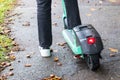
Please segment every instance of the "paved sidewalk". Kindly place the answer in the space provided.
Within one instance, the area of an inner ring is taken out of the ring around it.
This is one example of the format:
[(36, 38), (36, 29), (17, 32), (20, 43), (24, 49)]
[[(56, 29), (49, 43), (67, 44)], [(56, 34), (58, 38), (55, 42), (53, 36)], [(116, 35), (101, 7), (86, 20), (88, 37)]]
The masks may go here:
[[(119, 50), (120, 50), (120, 6), (112, 6), (111, 4), (107, 3), (107, 5), (103, 4), (104, 5), (99, 5), (99, 4), (96, 6), (91, 3), (87, 3), (87, 0), (86, 2), (78, 3), (82, 6), (78, 6), (80, 7), (81, 18), (83, 24), (92, 24), (97, 30), (100, 33), (104, 43), (104, 48), (105, 48), (102, 53), (103, 59), (102, 61), (101, 59), (101, 67), (97, 72), (93, 72), (89, 70), (87, 66), (83, 60), (77, 60), (73, 58), (73, 55), (71, 51), (67, 45), (64, 46), (67, 47), (63, 49), (63, 47), (57, 45), (56, 43), (58, 43), (65, 42), (62, 36), (63, 25), (62, 18), (62, 10), (61, 1), (59, 0), (53, 0), (52, 12), (53, 21), (52, 19), (53, 25), (53, 44), (52, 46), (53, 50), (57, 50), (58, 51), (51, 53), (54, 55), (50, 58), (42, 58), (40, 55), (38, 48), (38, 42), (37, 25), (36, 4), (35, 0), (28, 0), (30, 1), (25, 0), (21, 0), (20, 3), (21, 5), (15, 9), (13, 13), (22, 13), (21, 15), (17, 17), (12, 17), (15, 18), (14, 24), (9, 26), (12, 28), (12, 34), (16, 37), (16, 41), (20, 44), (20, 47), (25, 48), (25, 51), (22, 51), (15, 53), (16, 59), (12, 64), (14, 68), (13, 72), (15, 76), (10, 76), (9, 75), (8, 80), (40, 80), (45, 77), (49, 76), (51, 74), (55, 74), (63, 78), (63, 80), (120, 80), (120, 52), (116, 53), (115, 52), (115, 57), (110, 57), (109, 54), (111, 53), (108, 48), (115, 48)], [(62, 63), (62, 66), (58, 66), (56, 62), (53, 61), (54, 57), (58, 57), (60, 62)], [(9, 72), (9, 67), (2, 72), (2, 74), (5, 74)], [(24, 26), (22, 25), (26, 22), (30, 22), (30, 26)], [(26, 64), (30, 64), (33, 66), (29, 67), (25, 67), (24, 65)], [(31, 55), (31, 59), (26, 58), (26, 55)]]

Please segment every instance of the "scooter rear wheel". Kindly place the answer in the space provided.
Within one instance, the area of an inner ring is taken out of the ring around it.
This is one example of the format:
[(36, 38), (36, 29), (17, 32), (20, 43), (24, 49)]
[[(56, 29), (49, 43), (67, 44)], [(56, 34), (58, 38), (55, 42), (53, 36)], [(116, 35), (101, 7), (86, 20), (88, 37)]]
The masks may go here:
[(99, 55), (95, 54), (90, 54), (92, 55), (85, 55), (85, 60), (87, 64), (90, 69), (90, 70), (94, 71), (98, 69), (100, 66), (100, 62)]

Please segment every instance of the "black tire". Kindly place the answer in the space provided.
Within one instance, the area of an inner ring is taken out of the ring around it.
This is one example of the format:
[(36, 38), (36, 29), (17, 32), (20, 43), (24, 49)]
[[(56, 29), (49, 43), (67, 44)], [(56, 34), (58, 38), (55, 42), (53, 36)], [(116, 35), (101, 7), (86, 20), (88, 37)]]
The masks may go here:
[(85, 60), (90, 70), (94, 71), (98, 69), (100, 66), (100, 60), (99, 55), (95, 54), (90, 54), (92, 55), (85, 55)]

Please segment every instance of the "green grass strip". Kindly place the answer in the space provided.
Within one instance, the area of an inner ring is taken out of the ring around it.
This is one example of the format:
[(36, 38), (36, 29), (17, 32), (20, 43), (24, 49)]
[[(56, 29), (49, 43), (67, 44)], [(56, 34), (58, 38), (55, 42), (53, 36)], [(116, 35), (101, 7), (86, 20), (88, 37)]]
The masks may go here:
[(0, 22), (1, 24), (4, 20), (6, 11), (11, 9), (13, 7), (12, 3), (16, 0), (0, 0)]
[[(0, 34), (0, 58), (0, 62), (4, 60), (5, 60), (5, 55), (6, 57), (5, 53), (9, 52), (11, 50), (12, 46), (12, 41), (9, 37), (8, 35)], [(3, 29), (2, 30), (3, 26), (1, 28), (1, 25), (4, 21), (6, 15), (5, 15), (7, 11), (12, 9), (14, 5), (11, 3), (13, 3), (17, 0), (0, 0), (0, 33), (4, 30)], [(4, 27), (6, 27), (5, 25)]]

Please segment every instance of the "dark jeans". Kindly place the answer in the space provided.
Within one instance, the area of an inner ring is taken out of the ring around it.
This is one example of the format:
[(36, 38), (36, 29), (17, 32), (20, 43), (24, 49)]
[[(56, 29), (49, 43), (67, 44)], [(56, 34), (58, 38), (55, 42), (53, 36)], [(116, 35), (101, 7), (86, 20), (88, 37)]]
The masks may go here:
[[(51, 5), (52, 1), (50, 0), (37, 0), (37, 12), (38, 24), (38, 28), (39, 42), (40, 46), (47, 48), (51, 46), (52, 44), (52, 36), (51, 21)], [(71, 29), (76, 26), (81, 25), (81, 21), (80, 19), (78, 5), (77, 0), (65, 0), (65, 3), (67, 15), (68, 29)]]

